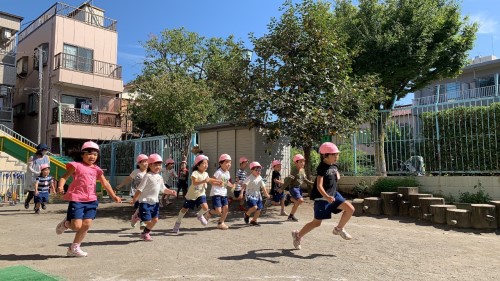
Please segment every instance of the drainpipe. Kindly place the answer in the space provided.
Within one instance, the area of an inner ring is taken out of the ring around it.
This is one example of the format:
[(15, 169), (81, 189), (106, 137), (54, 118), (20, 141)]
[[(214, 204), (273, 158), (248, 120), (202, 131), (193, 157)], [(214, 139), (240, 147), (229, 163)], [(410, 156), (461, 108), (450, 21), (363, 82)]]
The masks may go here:
[(439, 110), (438, 108), (440, 92), (440, 86), (438, 83), (437, 87), (435, 99), (435, 114), (436, 130), (437, 150), (437, 156), (436, 156), (438, 163), (439, 175), (441, 175), (441, 170), (440, 151), (440, 134), (438, 118), (438, 114)]

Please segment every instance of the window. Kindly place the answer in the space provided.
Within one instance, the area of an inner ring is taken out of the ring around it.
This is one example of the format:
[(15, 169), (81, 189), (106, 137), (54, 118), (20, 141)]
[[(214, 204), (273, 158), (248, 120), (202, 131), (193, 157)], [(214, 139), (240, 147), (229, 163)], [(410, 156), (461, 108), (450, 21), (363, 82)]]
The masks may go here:
[(86, 72), (93, 72), (93, 50), (75, 46), (64, 44), (63, 49), (63, 64), (65, 68)]
[(447, 83), (446, 86), (446, 91), (447, 99), (455, 99), (460, 97), (460, 83), (458, 82), (453, 82), (451, 83)]
[(477, 85), (479, 88), (484, 87), (491, 86), (495, 85), (494, 78), (494, 76), (492, 75), (490, 76), (480, 77), (477, 79), (478, 83), (478, 85)]
[(37, 93), (33, 93), (29, 95), (28, 99), (27, 114), (29, 114), (34, 115), (38, 113), (38, 95)]
[(92, 100), (91, 98), (83, 97), (79, 97), (67, 95), (62, 95), (61, 98), (61, 104), (63, 107), (72, 108), (82, 108), (82, 104), (89, 104), (88, 109), (92, 109)]

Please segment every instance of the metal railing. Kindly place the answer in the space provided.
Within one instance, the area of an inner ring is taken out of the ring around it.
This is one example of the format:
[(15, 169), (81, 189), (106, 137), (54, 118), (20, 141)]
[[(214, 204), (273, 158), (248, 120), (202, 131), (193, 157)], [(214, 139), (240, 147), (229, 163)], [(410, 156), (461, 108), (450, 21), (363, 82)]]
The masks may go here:
[[(88, 110), (90, 111), (83, 111), (79, 108), (65, 108), (63, 107), (61, 111), (61, 122), (63, 123), (84, 124), (104, 126), (113, 127), (121, 127), (121, 118), (119, 113), (104, 112), (96, 111)], [(58, 121), (58, 108), (54, 106), (52, 114), (52, 124), (56, 124)]]
[(78, 71), (83, 72), (90, 73), (115, 79), (121, 79), (122, 75), (122, 67), (119, 65), (78, 56), (65, 53), (58, 53), (55, 57), (54, 69), (58, 69), (60, 68)]
[(34, 148), (36, 148), (37, 144), (28, 139), (21, 135), (16, 132), (10, 128), (2, 124), (0, 124), (0, 131), (1, 131), (5, 134), (10, 136), (25, 144)]
[[(488, 86), (459, 91), (448, 93), (440, 94), (438, 103), (454, 102), (459, 101), (463, 101), (483, 98), (492, 97), (498, 94), (497, 84)], [(413, 99), (413, 104), (414, 106), (435, 104), (436, 100), (436, 95), (428, 96), (420, 98)]]
[(117, 21), (103, 16), (90, 11), (83, 10), (63, 3), (57, 3), (52, 6), (46, 11), (18, 34), (18, 42), (20, 42), (26, 38), (30, 34), (54, 16), (58, 15), (73, 19), (90, 25), (106, 29), (113, 31), (116, 31)]

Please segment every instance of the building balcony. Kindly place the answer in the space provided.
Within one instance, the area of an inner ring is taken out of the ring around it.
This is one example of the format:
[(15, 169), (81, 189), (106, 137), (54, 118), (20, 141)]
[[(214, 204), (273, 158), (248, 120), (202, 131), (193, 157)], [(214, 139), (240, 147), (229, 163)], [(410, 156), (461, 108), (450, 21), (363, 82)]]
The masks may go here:
[(122, 79), (122, 67), (118, 65), (106, 62), (99, 61), (64, 53), (58, 53), (55, 57), (54, 69), (58, 69), (60, 68), (83, 72), (115, 79)]
[[(122, 127), (120, 115), (119, 113), (95, 111), (90, 110), (84, 111), (79, 108), (65, 108), (63, 107), (61, 111), (61, 123), (66, 124), (70, 124), (89, 125), (111, 127), (120, 128)], [(58, 124), (58, 108), (54, 107), (52, 114), (52, 124)]]
[[(454, 92), (440, 94), (437, 103), (447, 103), (474, 100), (491, 97), (498, 96), (499, 92), (499, 85), (492, 85), (488, 86), (460, 91), (452, 91)], [(429, 96), (413, 99), (413, 106), (427, 105), (431, 105), (436, 103), (436, 95)]]

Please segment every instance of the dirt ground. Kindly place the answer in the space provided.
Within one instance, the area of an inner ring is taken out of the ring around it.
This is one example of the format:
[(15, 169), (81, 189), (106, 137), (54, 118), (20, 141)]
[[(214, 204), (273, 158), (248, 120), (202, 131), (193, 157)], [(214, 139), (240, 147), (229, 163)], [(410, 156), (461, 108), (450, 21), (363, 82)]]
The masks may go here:
[(346, 228), (354, 238), (348, 242), (330, 233), (339, 216), (327, 221), (304, 238), (301, 250), (294, 250), (292, 243), (291, 231), (300, 228), (312, 218), (312, 203), (307, 201), (296, 214), (300, 222), (288, 222), (285, 217), (279, 216), (277, 207), (273, 207), (261, 219), (261, 226), (248, 226), (243, 223), (241, 211), (231, 211), (228, 221), (229, 231), (216, 230), (216, 220), (212, 219), (206, 227), (201, 226), (192, 212), (185, 216), (180, 234), (174, 234), (170, 232), (183, 200), (176, 200), (174, 204), (162, 210), (160, 221), (152, 233), (153, 242), (144, 242), (139, 239), (139, 228), (132, 229), (128, 221), (133, 208), (128, 204), (103, 203), (99, 206), (98, 215), (81, 248), (90, 254), (85, 258), (65, 258), (66, 248), (72, 242), (74, 232), (55, 235), (55, 227), (65, 214), (67, 204), (52, 204), (38, 216), (18, 205), (0, 207), (0, 268), (16, 265), (24, 265), (69, 280), (316, 280), (498, 280), (500, 273), (500, 231), (459, 230), (399, 217), (353, 217)]

